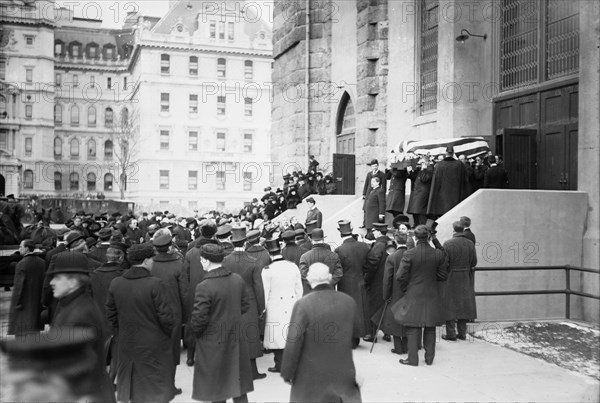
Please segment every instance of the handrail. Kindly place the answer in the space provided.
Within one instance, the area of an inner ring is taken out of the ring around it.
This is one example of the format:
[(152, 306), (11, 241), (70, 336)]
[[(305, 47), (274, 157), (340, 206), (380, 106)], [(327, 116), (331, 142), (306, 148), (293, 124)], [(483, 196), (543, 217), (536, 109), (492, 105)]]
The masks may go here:
[(475, 272), (494, 271), (516, 271), (539, 270), (565, 270), (565, 288), (561, 290), (529, 290), (507, 291), (493, 291), (475, 292), (475, 296), (496, 296), (519, 295), (538, 295), (565, 294), (565, 318), (570, 320), (570, 303), (571, 295), (573, 295), (600, 300), (600, 295), (592, 294), (571, 289), (571, 271), (576, 271), (600, 274), (600, 270), (596, 269), (579, 267), (568, 265), (562, 266), (510, 266), (504, 267), (474, 268)]

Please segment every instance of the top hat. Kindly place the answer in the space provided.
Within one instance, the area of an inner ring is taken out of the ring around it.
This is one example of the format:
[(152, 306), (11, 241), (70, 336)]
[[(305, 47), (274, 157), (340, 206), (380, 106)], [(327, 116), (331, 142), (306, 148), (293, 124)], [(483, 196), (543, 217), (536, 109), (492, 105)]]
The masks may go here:
[(310, 236), (313, 241), (320, 241), (324, 239), (325, 238), (323, 230), (319, 228), (316, 228), (311, 231)]
[(234, 242), (238, 242), (247, 240), (246, 239), (246, 227), (242, 226), (240, 227), (232, 227), (231, 229), (232, 237), (231, 241)]
[(270, 239), (265, 242), (265, 244), (267, 251), (271, 254), (276, 254), (280, 253), (281, 250), (279, 242), (277, 239)]
[(306, 233), (308, 233), (310, 234), (313, 230), (317, 228), (317, 220), (313, 220), (305, 223), (305, 227)]
[(449, 154), (454, 154), (454, 149), (452, 145), (448, 145), (446, 148), (446, 153)]
[(338, 230), (340, 231), (340, 235), (343, 236), (352, 235), (352, 229), (351, 222), (347, 220), (342, 220), (338, 221)]

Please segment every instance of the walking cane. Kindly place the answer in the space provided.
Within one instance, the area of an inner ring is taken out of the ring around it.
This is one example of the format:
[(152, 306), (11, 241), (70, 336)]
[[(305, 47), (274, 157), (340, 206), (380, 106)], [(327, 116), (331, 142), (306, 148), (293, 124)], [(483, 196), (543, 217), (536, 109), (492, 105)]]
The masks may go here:
[(390, 301), (389, 299), (385, 301), (385, 302), (381, 317), (375, 333), (375, 337), (373, 339), (372, 345), (370, 351), (370, 353), (372, 353), (374, 346), (374, 345), (377, 340), (377, 336), (380, 328), (388, 305)]

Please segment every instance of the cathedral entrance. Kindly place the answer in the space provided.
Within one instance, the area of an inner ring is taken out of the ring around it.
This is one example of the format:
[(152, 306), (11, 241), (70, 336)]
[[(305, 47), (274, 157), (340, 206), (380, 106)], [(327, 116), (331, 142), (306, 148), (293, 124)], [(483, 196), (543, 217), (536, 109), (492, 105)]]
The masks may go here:
[(333, 156), (333, 165), (334, 179), (336, 182), (336, 194), (355, 194), (355, 136), (356, 130), (354, 106), (348, 93), (346, 91), (342, 97), (338, 109), (336, 123), (336, 152)]

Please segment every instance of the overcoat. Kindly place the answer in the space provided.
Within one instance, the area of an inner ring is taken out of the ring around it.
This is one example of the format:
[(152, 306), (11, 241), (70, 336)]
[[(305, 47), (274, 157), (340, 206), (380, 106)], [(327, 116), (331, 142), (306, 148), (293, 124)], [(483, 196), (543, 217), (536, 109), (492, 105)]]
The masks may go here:
[(258, 244), (254, 244), (247, 247), (246, 252), (252, 257), (256, 259), (259, 270), (261, 270), (265, 267), (270, 264), (271, 260), (268, 251), (262, 245)]
[(379, 170), (374, 175), (372, 171), (368, 172), (366, 177), (365, 182), (363, 189), (363, 195), (365, 198), (365, 203), (363, 206), (363, 211), (366, 205), (366, 201), (369, 195), (373, 189), (371, 187), (371, 179), (375, 176), (380, 178), (380, 185), (379, 187), (383, 189), (383, 193), (386, 194), (387, 185), (386, 174)]
[(385, 215), (385, 194), (382, 188), (378, 187), (370, 192), (365, 204), (365, 227), (368, 229), (372, 229), (374, 223), (379, 223), (379, 215)]
[(300, 258), (306, 251), (298, 246), (296, 243), (288, 243), (282, 250), (282, 255), (284, 259), (292, 262), (298, 266), (300, 262)]
[(463, 233), (465, 237), (473, 242), (473, 244), (476, 244), (476, 238), (473, 232), (468, 228), (464, 229)]
[(451, 157), (447, 157), (435, 165), (429, 197), (427, 215), (441, 216), (465, 199), (470, 193), (470, 186), (468, 178), (468, 173), (463, 163)]
[(403, 337), (405, 335), (403, 326), (394, 319), (391, 308), (403, 295), (399, 282), (395, 281), (395, 275), (399, 268), (404, 253), (407, 249), (404, 247), (399, 248), (392, 254), (387, 257), (385, 264), (383, 276), (383, 301), (389, 300), (390, 301), (387, 305), (381, 325), (381, 330), (386, 334), (398, 337)]
[(489, 168), (487, 165), (483, 164), (479, 165), (476, 165), (473, 169), (473, 174), (471, 182), (473, 192), (477, 191), (479, 189), (484, 187), (484, 182), (486, 173)]
[(427, 241), (419, 240), (414, 248), (405, 251), (401, 260), (400, 268), (396, 274), (395, 280), (399, 282), (400, 288), (404, 294), (391, 308), (397, 322), (404, 326), (417, 327), (434, 327), (444, 324), (444, 314), (438, 281), (446, 281), (448, 261), (445, 251), (431, 247)]
[(92, 395), (91, 401), (100, 402), (115, 402), (114, 390), (113, 386), (105, 369), (104, 354), (104, 345), (105, 341), (108, 336), (108, 331), (104, 326), (104, 322), (99, 309), (88, 292), (86, 287), (81, 287), (68, 295), (59, 299), (56, 308), (56, 312), (50, 325), (52, 329), (60, 329), (60, 335), (68, 335), (71, 327), (89, 327), (95, 329), (95, 334), (92, 346), (96, 357), (96, 362), (92, 373), (90, 377), (90, 384), (78, 384), (77, 386), (82, 389), (83, 395)]
[(390, 182), (389, 192), (386, 196), (386, 211), (400, 213), (404, 211), (405, 205), (406, 181), (408, 177), (408, 173), (406, 169), (400, 169), (392, 168), (392, 170), (386, 170), (386, 177)]
[(281, 258), (275, 260), (262, 271), (262, 278), (264, 286), (264, 294), (266, 310), (264, 347), (268, 349), (285, 349), (288, 327), (294, 304), (302, 297), (303, 293), (302, 281), (298, 267), (294, 264)]
[(292, 382), (290, 402), (361, 402), (360, 390), (356, 382), (356, 373), (352, 355), (353, 335), (357, 333), (357, 324), (356, 304), (350, 296), (335, 291), (328, 285), (322, 284), (315, 287), (313, 291), (299, 300), (293, 309), (289, 334), (283, 356), (281, 374), (284, 380)]
[(118, 362), (117, 367), (117, 400), (122, 401), (151, 402), (168, 402), (174, 397), (173, 378), (169, 376), (175, 371), (172, 353), (171, 336), (175, 323), (175, 313), (169, 302), (165, 286), (159, 278), (153, 276), (144, 267), (134, 266), (120, 277), (115, 278), (110, 284), (106, 305), (106, 313), (117, 339)]
[(252, 372), (247, 343), (240, 335), (242, 316), (250, 308), (244, 280), (238, 274), (233, 274), (222, 266), (207, 273), (203, 281), (196, 287), (194, 307), (190, 321), (196, 340), (196, 357), (194, 371), (192, 399), (206, 401), (223, 401), (233, 397), (241, 396), (253, 390)]
[[(365, 282), (368, 301), (369, 312), (368, 316), (373, 323), (377, 324), (381, 316), (381, 309), (384, 305), (383, 292), (383, 281), (385, 264), (388, 256), (386, 251), (388, 238), (387, 236), (381, 236), (376, 239), (371, 248), (367, 256), (367, 260), (365, 266)], [(379, 316), (375, 315), (379, 312)]]
[(175, 326), (172, 332), (171, 339), (173, 358), (176, 365), (180, 363), (181, 327), (184, 317), (187, 294), (189, 286), (188, 281), (183, 272), (183, 262), (175, 255), (161, 252), (154, 257), (151, 274), (156, 277), (160, 278), (166, 286), (167, 296), (169, 303), (173, 308), (175, 316)]
[(261, 330), (259, 318), (264, 309), (264, 289), (261, 274), (261, 270), (258, 268), (256, 259), (249, 255), (247, 252), (234, 250), (230, 255), (226, 256), (222, 263), (222, 267), (231, 272), (239, 275), (244, 279), (249, 302), (249, 308), (247, 312), (242, 315), (241, 334), (248, 344), (250, 358), (253, 359), (263, 356), (263, 349), (262, 342), (260, 338)]
[(416, 214), (425, 215), (427, 212), (427, 208), (433, 173), (433, 169), (431, 166), (422, 171), (420, 169), (415, 180), (413, 188), (411, 192), (407, 209), (407, 214)]
[(310, 291), (310, 287), (306, 279), (309, 267), (314, 263), (320, 262), (328, 266), (332, 275), (332, 286), (335, 286), (343, 276), (343, 271), (338, 253), (333, 252), (328, 244), (322, 243), (318, 243), (313, 245), (311, 249), (302, 255), (300, 259), (300, 271), (305, 295)]
[(40, 315), (42, 307), (41, 302), (42, 289), (45, 273), (45, 263), (43, 259), (32, 253), (27, 254), (16, 264), (13, 289), (9, 313), (8, 334), (12, 335), (30, 331), (37, 331), (43, 329), (40, 319)]
[(444, 249), (448, 257), (448, 278), (445, 285), (444, 296), (445, 320), (452, 320), (461, 319), (472, 320), (477, 317), (474, 287), (474, 268), (477, 264), (477, 259), (475, 245), (462, 233), (455, 233), (452, 238), (443, 244)]
[(507, 171), (503, 168), (497, 165), (491, 167), (485, 172), (484, 177), (484, 188), (492, 188), (501, 189), (508, 188), (508, 176)]
[(124, 272), (124, 270), (119, 263), (106, 263), (92, 272), (90, 276), (91, 289), (93, 298), (100, 310), (105, 321), (106, 326), (109, 326), (106, 316), (106, 311), (105, 309), (109, 286), (114, 278), (121, 276)]
[(96, 260), (102, 263), (106, 263), (107, 261), (106, 255), (110, 244), (109, 242), (100, 242), (91, 248), (88, 255), (95, 259)]
[(335, 250), (339, 257), (343, 271), (343, 275), (337, 285), (337, 290), (345, 293), (352, 297), (356, 304), (358, 317), (357, 321), (359, 332), (358, 338), (367, 334), (366, 324), (368, 324), (370, 319), (368, 308), (366, 289), (364, 279), (364, 272), (370, 247), (365, 243), (357, 240), (352, 236), (343, 240), (342, 244)]

